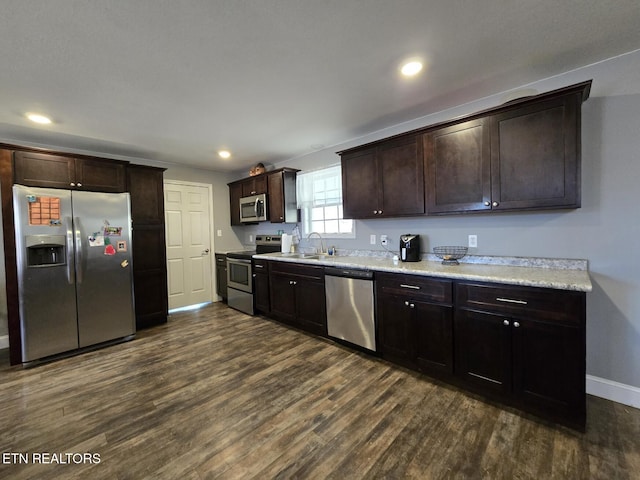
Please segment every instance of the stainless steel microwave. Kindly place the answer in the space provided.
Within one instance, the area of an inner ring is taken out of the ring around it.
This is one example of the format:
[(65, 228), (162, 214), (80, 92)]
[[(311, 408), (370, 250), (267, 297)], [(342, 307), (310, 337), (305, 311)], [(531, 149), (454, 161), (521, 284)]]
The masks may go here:
[(267, 220), (267, 194), (260, 194), (241, 198), (239, 202), (240, 216), (240, 221), (246, 223), (253, 223)]

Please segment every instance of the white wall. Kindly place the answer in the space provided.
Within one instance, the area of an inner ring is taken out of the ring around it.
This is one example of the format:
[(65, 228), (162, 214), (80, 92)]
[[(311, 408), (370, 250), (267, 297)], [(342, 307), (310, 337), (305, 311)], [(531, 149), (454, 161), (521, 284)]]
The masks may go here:
[[(582, 209), (563, 211), (531, 212), (356, 221), (356, 240), (329, 241), (338, 247), (370, 249), (369, 240), (369, 233), (390, 235), (390, 248), (396, 248), (399, 235), (406, 233), (417, 233), (426, 237), (425, 251), (436, 245), (453, 244), (467, 245), (467, 234), (478, 234), (476, 254), (588, 259), (594, 291), (587, 295), (587, 374), (636, 388), (640, 387), (640, 266), (639, 258), (640, 218), (637, 206), (640, 186), (640, 50), (629, 54), (527, 86), (544, 92), (593, 78), (592, 96), (583, 106), (582, 151)], [(496, 96), (426, 117), (340, 145), (277, 165), (294, 167), (306, 170), (339, 162), (336, 151), (501, 104), (505, 95)], [(281, 226), (265, 224), (258, 227), (246, 227), (246, 232), (273, 232)]]

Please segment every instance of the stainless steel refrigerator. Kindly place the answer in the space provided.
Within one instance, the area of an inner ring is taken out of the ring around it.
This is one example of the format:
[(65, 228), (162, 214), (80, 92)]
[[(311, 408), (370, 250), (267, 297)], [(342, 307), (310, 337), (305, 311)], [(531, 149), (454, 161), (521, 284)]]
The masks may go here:
[(135, 331), (132, 272), (130, 200), (128, 193), (103, 193), (30, 187), (13, 185), (13, 196), (18, 276), (22, 362), (27, 363), (54, 355), (119, 339), (133, 338)]

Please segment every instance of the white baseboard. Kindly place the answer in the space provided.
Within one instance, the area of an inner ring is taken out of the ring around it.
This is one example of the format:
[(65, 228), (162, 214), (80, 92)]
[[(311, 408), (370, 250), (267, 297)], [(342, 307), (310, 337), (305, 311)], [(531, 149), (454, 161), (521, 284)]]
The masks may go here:
[(2, 336), (0, 336), (0, 349), (4, 349), (9, 348), (9, 337), (6, 335)]
[(603, 398), (636, 408), (640, 408), (640, 388), (589, 375), (586, 375), (586, 393)]

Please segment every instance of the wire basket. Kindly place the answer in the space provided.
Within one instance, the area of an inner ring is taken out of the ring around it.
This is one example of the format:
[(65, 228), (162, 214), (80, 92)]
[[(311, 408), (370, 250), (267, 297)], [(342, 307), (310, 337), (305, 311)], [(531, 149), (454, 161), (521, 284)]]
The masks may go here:
[(467, 247), (461, 246), (438, 246), (433, 248), (434, 254), (439, 258), (443, 260), (442, 263), (444, 265), (457, 265), (459, 264), (458, 260), (465, 256), (467, 252)]

